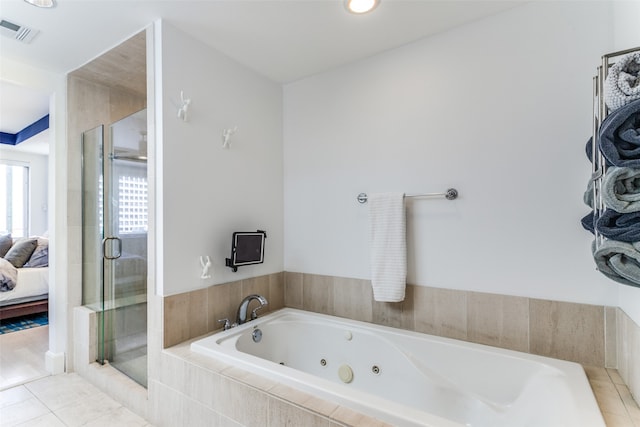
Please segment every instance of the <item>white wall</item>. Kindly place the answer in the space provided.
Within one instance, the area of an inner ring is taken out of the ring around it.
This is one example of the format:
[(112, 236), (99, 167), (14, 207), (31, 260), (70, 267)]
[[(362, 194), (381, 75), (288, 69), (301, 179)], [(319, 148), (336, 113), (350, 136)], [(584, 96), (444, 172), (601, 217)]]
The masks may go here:
[(595, 304), (616, 304), (616, 285), (596, 271), (590, 250), (592, 238), (579, 224), (588, 209), (581, 200), (591, 171), (583, 149), (591, 131), (592, 81), (600, 56), (612, 47), (611, 4), (603, 2), (533, 2), (501, 14), (337, 69), (284, 86), (285, 224), (285, 270), (369, 279), (367, 206), (356, 203), (356, 194), (391, 191), (411, 193), (438, 192), (454, 186), (461, 193), (457, 201), (415, 199), (408, 202), (408, 283)]
[[(640, 15), (640, 2), (616, 2), (614, 5), (614, 46), (613, 51), (630, 49), (631, 48), (640, 47)], [(619, 284), (619, 305), (636, 323), (640, 325), (640, 288), (636, 288)]]
[[(162, 68), (156, 77), (161, 87), (156, 105), (162, 105), (162, 112), (155, 118), (161, 127), (156, 138), (160, 160), (158, 188), (162, 189), (158, 202), (158, 229), (162, 230), (158, 244), (161, 249), (157, 259), (163, 274), (158, 275), (157, 293), (168, 295), (249, 277), (283, 271), (283, 208), (282, 87), (255, 73), (163, 21), (161, 46)], [(232, 233), (236, 231), (253, 231), (264, 228), (268, 234), (264, 264), (242, 267), (236, 274), (223, 265), (225, 258), (230, 256)], [(176, 109), (182, 91), (191, 100), (188, 123), (177, 118)], [(201, 280), (200, 255), (209, 255), (213, 262), (213, 279)], [(224, 128), (239, 127), (228, 150), (222, 148), (221, 134)]]
[(5, 160), (19, 162), (24, 165), (29, 166), (30, 174), (30, 221), (29, 225), (30, 235), (43, 235), (48, 229), (47, 207), (48, 205), (48, 156), (17, 151), (14, 147), (5, 147), (0, 146), (0, 160)]
[(50, 267), (49, 326), (49, 350), (46, 356), (46, 364), (48, 372), (59, 373), (64, 372), (67, 334), (67, 269), (58, 266), (65, 265), (68, 229), (67, 224), (67, 174), (66, 155), (67, 151), (66, 118), (66, 77), (62, 74), (53, 73), (4, 58), (0, 63), (0, 80), (37, 89), (50, 94), (50, 132), (52, 136), (52, 144), (48, 160), (52, 166), (48, 168), (48, 216), (50, 243), (49, 261)]
[(636, 1), (617, 1), (613, 3), (613, 19), (615, 24), (613, 25), (614, 41), (614, 50), (623, 50), (640, 47), (640, 26), (637, 24), (640, 19), (640, 2)]

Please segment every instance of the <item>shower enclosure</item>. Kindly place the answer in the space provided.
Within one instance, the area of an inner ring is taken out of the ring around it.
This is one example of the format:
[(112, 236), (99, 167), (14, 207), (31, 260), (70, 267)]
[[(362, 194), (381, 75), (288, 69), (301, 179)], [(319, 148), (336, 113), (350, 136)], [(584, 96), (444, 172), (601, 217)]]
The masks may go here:
[(110, 364), (143, 386), (147, 385), (147, 185), (146, 109), (108, 126), (102, 125), (83, 133), (82, 148), (82, 204), (83, 208), (82, 261), (83, 304), (97, 312), (97, 362)]

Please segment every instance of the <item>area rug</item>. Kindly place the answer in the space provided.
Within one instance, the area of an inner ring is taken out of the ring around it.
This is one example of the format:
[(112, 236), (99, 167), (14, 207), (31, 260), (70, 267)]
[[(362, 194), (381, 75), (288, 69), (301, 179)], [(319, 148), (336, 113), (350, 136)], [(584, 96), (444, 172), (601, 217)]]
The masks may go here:
[(0, 320), (0, 334), (4, 334), (18, 331), (35, 327), (44, 326), (48, 324), (48, 313), (38, 313), (40, 314), (27, 315), (9, 319)]

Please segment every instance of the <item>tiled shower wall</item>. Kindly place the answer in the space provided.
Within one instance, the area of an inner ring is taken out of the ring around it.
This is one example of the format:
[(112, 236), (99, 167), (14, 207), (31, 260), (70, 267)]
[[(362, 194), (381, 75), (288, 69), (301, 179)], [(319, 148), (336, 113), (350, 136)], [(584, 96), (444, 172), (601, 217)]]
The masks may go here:
[[(66, 267), (68, 274), (68, 281), (66, 288), (69, 311), (66, 322), (68, 326), (68, 348), (75, 348), (71, 339), (74, 335), (73, 308), (82, 305), (83, 301), (97, 301), (99, 290), (98, 286), (87, 286), (83, 289), (82, 273), (83, 269), (82, 262), (83, 232), (88, 231), (84, 237), (90, 239), (97, 239), (99, 247), (100, 233), (90, 228), (90, 224), (83, 224), (82, 203), (83, 198), (96, 196), (91, 193), (97, 189), (82, 189), (82, 133), (103, 124), (110, 124), (144, 108), (146, 104), (146, 96), (76, 77), (71, 73), (68, 79), (68, 91), (67, 95), (68, 109), (75, 114), (69, 114), (67, 127), (68, 141), (67, 161), (68, 167), (67, 226), (68, 232), (67, 236)], [(74, 368), (73, 352), (70, 352), (66, 361), (68, 370)]]

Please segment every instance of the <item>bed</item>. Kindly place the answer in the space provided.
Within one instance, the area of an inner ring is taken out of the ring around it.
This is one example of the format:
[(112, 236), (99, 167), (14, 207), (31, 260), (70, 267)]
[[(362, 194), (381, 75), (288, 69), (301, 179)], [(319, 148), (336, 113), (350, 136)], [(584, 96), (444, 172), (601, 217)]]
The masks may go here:
[(13, 290), (0, 292), (0, 320), (30, 314), (44, 312), (48, 311), (49, 267), (40, 267), (38, 268), (22, 268), (18, 269), (18, 276), (16, 285)]
[(9, 236), (0, 236), (0, 320), (31, 314), (48, 312), (49, 275), (48, 258), (48, 239), (41, 237), (36, 237), (14, 240)]

